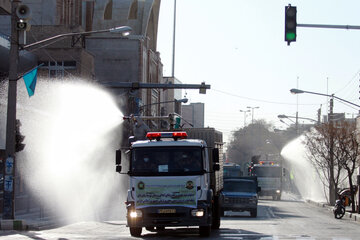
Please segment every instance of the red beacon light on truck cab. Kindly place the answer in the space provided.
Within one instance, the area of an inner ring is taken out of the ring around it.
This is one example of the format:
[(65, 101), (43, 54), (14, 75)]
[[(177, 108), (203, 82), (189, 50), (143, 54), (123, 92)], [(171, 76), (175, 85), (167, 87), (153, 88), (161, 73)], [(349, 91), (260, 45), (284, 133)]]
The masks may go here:
[(185, 132), (148, 132), (146, 136), (149, 140), (155, 140), (155, 139), (159, 141), (162, 138), (173, 138), (174, 140), (181, 139), (186, 139), (187, 137), (187, 133)]

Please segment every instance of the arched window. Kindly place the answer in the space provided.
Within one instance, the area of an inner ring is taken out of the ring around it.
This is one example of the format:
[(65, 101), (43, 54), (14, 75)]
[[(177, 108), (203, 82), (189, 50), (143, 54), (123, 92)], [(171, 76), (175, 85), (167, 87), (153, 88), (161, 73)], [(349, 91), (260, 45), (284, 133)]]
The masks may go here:
[(104, 15), (104, 20), (110, 20), (112, 19), (112, 15), (113, 1), (111, 0), (109, 0), (105, 8)]
[(138, 0), (133, 0), (133, 1), (130, 8), (129, 12), (128, 19), (137, 19), (138, 5)]

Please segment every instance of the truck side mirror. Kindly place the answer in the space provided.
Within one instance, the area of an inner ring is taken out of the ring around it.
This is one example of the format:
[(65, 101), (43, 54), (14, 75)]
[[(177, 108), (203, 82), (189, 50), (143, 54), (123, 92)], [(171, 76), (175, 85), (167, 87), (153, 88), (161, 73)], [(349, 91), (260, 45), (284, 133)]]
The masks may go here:
[(136, 141), (136, 140), (135, 136), (131, 136), (128, 138), (128, 142), (131, 147), (132, 143)]
[(120, 173), (122, 169), (121, 165), (117, 165), (116, 168), (116, 172)]
[(285, 176), (286, 176), (286, 171), (284, 167), (282, 170), (282, 175)]
[(257, 192), (260, 192), (261, 191), (261, 187), (257, 187)]
[(116, 150), (116, 165), (120, 165), (121, 163), (121, 150), (119, 149), (120, 150)]
[(220, 169), (220, 165), (217, 163), (216, 162), (213, 166), (213, 170), (215, 171), (219, 171)]
[(213, 162), (215, 163), (219, 163), (219, 149), (218, 148), (214, 148), (212, 151), (213, 158)]

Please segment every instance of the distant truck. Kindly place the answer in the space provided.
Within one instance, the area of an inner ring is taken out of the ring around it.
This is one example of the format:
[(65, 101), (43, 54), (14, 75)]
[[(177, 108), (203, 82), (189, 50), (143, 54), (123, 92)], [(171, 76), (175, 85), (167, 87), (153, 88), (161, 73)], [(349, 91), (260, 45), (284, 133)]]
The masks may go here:
[(258, 183), (261, 188), (260, 196), (271, 196), (275, 200), (281, 200), (282, 188), (283, 168), (279, 163), (272, 161), (261, 161), (257, 164), (253, 164), (250, 170), (250, 176), (257, 176)]
[(224, 163), (223, 170), (223, 174), (224, 178), (228, 178), (239, 177), (243, 176), (243, 172), (240, 165), (239, 164), (231, 163)]
[(224, 216), (224, 211), (239, 211), (241, 212), (246, 211), (250, 212), (251, 217), (257, 217), (258, 193), (262, 190), (258, 186), (257, 177), (239, 177), (237, 178), (224, 178), (224, 188), (221, 195), (221, 215)]
[(129, 186), (126, 203), (127, 213), (127, 225), (130, 229), (131, 236), (140, 237), (144, 226), (149, 231), (161, 231), (167, 227), (190, 226), (198, 226), (200, 236), (209, 236), (212, 229), (218, 229), (220, 225), (220, 193), (223, 188), (222, 165), (222, 133), (212, 128), (197, 128), (179, 132), (147, 132), (147, 140), (133, 142), (128, 151), (121, 153), (120, 149), (116, 153), (116, 171), (120, 173), (122, 169), (121, 160), (121, 155), (125, 155), (129, 163)]

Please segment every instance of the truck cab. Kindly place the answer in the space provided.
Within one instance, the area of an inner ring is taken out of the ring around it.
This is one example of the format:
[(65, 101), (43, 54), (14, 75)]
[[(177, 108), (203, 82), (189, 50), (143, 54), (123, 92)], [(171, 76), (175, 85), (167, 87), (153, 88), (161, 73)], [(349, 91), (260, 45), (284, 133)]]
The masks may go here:
[(246, 211), (250, 212), (251, 217), (257, 217), (258, 193), (261, 189), (258, 185), (256, 177), (241, 177), (237, 178), (224, 178), (224, 188), (221, 194), (220, 202), (221, 208), (221, 215), (224, 216), (224, 211), (239, 211), (241, 212)]
[(260, 186), (262, 190), (260, 194), (260, 196), (270, 196), (275, 200), (279, 200), (281, 199), (282, 189), (282, 178), (284, 173), (283, 169), (280, 164), (277, 163), (272, 161), (260, 161), (260, 163), (258, 164), (254, 164), (251, 169), (251, 176), (256, 176), (258, 180)]
[[(148, 140), (133, 142), (130, 148), (126, 153), (126, 158), (129, 162), (129, 168), (127, 172), (129, 176), (129, 188), (127, 194), (126, 209), (127, 207), (127, 225), (132, 236), (140, 236), (144, 226), (147, 230), (162, 230), (166, 227), (189, 226), (199, 226), (199, 233), (203, 236), (209, 236), (211, 228), (219, 228), (220, 222), (219, 209), (214, 203), (214, 192), (211, 186), (212, 173), (219, 170), (219, 165), (216, 159), (210, 159), (206, 142), (202, 140), (190, 139), (186, 139), (187, 135), (185, 132), (164, 132), (160, 133), (147, 133)], [(121, 154), (117, 154), (117, 172), (121, 171)]]

